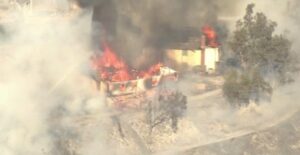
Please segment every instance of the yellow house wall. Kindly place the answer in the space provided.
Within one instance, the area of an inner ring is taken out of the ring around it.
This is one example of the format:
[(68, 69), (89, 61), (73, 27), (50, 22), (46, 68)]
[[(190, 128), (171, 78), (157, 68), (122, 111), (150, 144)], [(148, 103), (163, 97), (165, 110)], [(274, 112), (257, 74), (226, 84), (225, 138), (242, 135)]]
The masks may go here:
[(218, 48), (206, 48), (205, 51), (205, 61), (206, 71), (211, 71), (209, 70), (215, 71), (217, 66), (216, 67), (216, 62), (220, 61), (219, 60), (219, 52)]
[[(182, 69), (180, 66), (186, 65), (190, 68), (188, 69), (190, 69), (196, 66), (202, 66), (201, 59), (202, 50), (191, 50), (173, 49), (169, 49), (171, 50), (167, 50), (166, 55), (167, 53), (167, 59), (168, 59), (175, 62), (179, 65), (179, 67), (179, 68), (173, 68), (176, 69)], [(219, 62), (219, 49), (217, 48), (211, 48), (209, 47), (205, 49), (205, 59), (204, 57), (205, 63), (206, 71), (215, 71), (217, 66), (216, 65), (217, 62)], [(170, 66), (173, 67), (175, 66)]]
[(201, 50), (188, 50), (174, 49), (172, 50), (168, 50), (167, 53), (168, 58), (178, 63), (179, 64), (186, 64), (190, 67), (201, 65)]

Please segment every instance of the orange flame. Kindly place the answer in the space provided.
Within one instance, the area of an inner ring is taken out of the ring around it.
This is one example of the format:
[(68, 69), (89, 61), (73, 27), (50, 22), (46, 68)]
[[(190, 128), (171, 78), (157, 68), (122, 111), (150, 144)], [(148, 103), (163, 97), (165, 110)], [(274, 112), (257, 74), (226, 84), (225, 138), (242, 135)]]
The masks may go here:
[(217, 35), (214, 29), (211, 27), (207, 25), (206, 25), (202, 27), (202, 31), (205, 36), (207, 40), (207, 45), (213, 47), (218, 47), (219, 43), (218, 45), (217, 39)]
[(142, 71), (136, 73), (133, 69), (130, 69), (128, 65), (114, 53), (112, 49), (107, 45), (109, 44), (104, 44), (103, 47), (103, 54), (99, 57), (94, 56), (93, 59), (93, 68), (98, 72), (101, 79), (104, 80), (114, 82), (119, 82), (133, 80), (139, 78), (146, 78), (159, 74), (160, 70), (160, 67), (162, 67), (161, 63), (151, 66), (148, 70)]
[(137, 75), (140, 77), (144, 78), (148, 78), (154, 75), (155, 75), (159, 74), (160, 70), (160, 67), (164, 66), (160, 63), (157, 64), (152, 66), (147, 70), (146, 71), (142, 71)]

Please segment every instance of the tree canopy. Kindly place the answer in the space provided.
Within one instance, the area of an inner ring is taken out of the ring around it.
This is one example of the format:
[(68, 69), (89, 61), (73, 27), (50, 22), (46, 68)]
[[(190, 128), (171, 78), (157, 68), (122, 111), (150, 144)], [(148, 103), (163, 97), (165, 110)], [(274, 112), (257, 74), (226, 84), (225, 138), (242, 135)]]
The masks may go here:
[(268, 19), (264, 13), (254, 13), (254, 4), (249, 4), (246, 9), (246, 13), (243, 19), (237, 21), (235, 31), (233, 32), (233, 36), (229, 43), (230, 48), (231, 48), (236, 60), (239, 62), (240, 66), (228, 72), (225, 78), (225, 83), (223, 88), (224, 94), (229, 100), (231, 102), (239, 102), (248, 103), (252, 99), (258, 101), (265, 94), (271, 95), (272, 91), (272, 86), (271, 82), (281, 85), (292, 81), (292, 74), (297, 68), (295, 56), (291, 49), (291, 43), (284, 35), (275, 33), (277, 23)]

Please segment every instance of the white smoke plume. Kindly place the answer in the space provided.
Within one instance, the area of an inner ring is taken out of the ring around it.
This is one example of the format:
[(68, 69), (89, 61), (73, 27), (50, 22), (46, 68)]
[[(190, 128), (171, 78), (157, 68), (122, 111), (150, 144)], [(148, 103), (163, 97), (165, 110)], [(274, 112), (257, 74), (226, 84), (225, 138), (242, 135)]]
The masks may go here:
[[(0, 47), (0, 148), (1, 155), (31, 154), (31, 155), (54, 154), (74, 154), (75, 149), (82, 154), (98, 154), (104, 153), (106, 146), (105, 140), (106, 134), (103, 126), (97, 123), (90, 129), (85, 126), (85, 121), (82, 117), (88, 115), (96, 115), (105, 112), (103, 98), (100, 94), (94, 92), (92, 88), (93, 84), (88, 78), (89, 59), (92, 52), (90, 50), (90, 13), (82, 14), (59, 14), (54, 11), (29, 9), (28, 7), (16, 7), (3, 13), (1, 20), (2, 29)], [(89, 138), (89, 133), (91, 138), (85, 140), (83, 135)], [(107, 116), (98, 116), (103, 118)]]

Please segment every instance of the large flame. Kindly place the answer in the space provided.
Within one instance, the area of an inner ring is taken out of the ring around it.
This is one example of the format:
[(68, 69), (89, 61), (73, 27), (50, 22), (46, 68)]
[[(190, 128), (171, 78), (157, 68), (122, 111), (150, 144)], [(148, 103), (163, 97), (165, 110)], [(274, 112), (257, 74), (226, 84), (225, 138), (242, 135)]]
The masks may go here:
[(137, 71), (129, 67), (123, 60), (119, 58), (108, 44), (104, 44), (103, 47), (103, 52), (101, 56), (94, 56), (93, 59), (93, 64), (94, 68), (99, 74), (100, 79), (102, 80), (114, 82), (119, 82), (133, 80), (139, 78), (147, 78), (160, 73), (160, 67), (162, 67), (161, 63), (156, 64), (152, 66), (147, 70), (141, 71)]
[(206, 25), (202, 27), (202, 32), (205, 36), (207, 40), (207, 45), (211, 47), (218, 47), (219, 45), (217, 41), (217, 34), (214, 29), (215, 28), (210, 27), (212, 26)]

